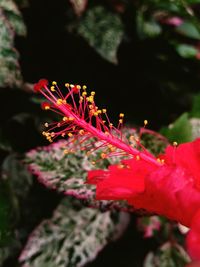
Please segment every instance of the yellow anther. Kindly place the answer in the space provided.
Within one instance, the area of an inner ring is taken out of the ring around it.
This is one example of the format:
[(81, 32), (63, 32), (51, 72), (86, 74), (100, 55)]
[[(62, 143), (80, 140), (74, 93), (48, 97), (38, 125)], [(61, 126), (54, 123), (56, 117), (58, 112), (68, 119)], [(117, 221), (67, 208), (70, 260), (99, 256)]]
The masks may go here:
[(62, 152), (64, 152), (64, 154), (68, 154), (70, 152), (66, 149)]
[(119, 115), (120, 118), (123, 118), (124, 116), (123, 112), (122, 114), (121, 112)]
[(102, 121), (104, 125), (106, 122), (105, 120)]
[(102, 112), (105, 113), (108, 111), (106, 109), (102, 109)]
[(144, 120), (144, 125), (146, 126), (148, 124), (148, 120)]
[(123, 164), (119, 164), (118, 167), (119, 169), (123, 169), (124, 167), (124, 165)]
[(87, 95), (87, 92), (84, 91), (82, 94), (83, 97)]
[(177, 146), (179, 144), (177, 142), (173, 142), (173, 146)]
[(57, 105), (61, 105), (63, 102), (63, 100), (61, 99), (57, 99), (57, 103), (56, 101)]
[(44, 124), (46, 128), (47, 127), (49, 126), (47, 122)]
[(43, 136), (46, 136), (46, 132), (44, 130), (42, 133)]
[(84, 89), (82, 90), (84, 90), (88, 89), (87, 88), (86, 84), (85, 86), (84, 84), (82, 88)]
[(65, 137), (66, 133), (62, 133), (61, 136), (64, 137)]
[(134, 140), (135, 142), (135, 138), (132, 134), (129, 138), (129, 140), (133, 142)]
[(84, 130), (82, 128), (80, 131), (79, 129), (79, 134), (82, 135), (84, 135)]
[(110, 150), (112, 152), (116, 151), (116, 148), (115, 147), (111, 147)]
[(140, 160), (140, 156), (138, 154), (136, 157), (136, 160)]
[(67, 104), (66, 100), (65, 99), (63, 100), (62, 101), (63, 104)]
[(94, 165), (97, 163), (94, 161), (92, 161), (91, 164)]
[(55, 91), (55, 87), (53, 86), (51, 86), (50, 89), (51, 91)]
[(101, 158), (104, 159), (108, 156), (104, 153), (101, 153)]
[(121, 119), (119, 119), (119, 123), (122, 124), (123, 122), (123, 120)]
[(94, 112), (93, 114), (94, 116), (98, 116), (98, 112)]
[(91, 103), (95, 102), (94, 101), (94, 100), (93, 96), (89, 96), (88, 98), (87, 96), (87, 101)]
[(89, 109), (93, 109), (93, 105), (89, 105)]
[(157, 162), (161, 163), (161, 159), (159, 158), (157, 158)]
[(70, 84), (70, 87), (73, 88), (75, 86), (72, 84)]
[(68, 121), (68, 118), (67, 117), (63, 117), (63, 121)]
[(50, 106), (46, 105), (45, 108), (45, 110), (49, 110), (50, 108)]
[(95, 94), (95, 92), (93, 90), (91, 93), (91, 96), (94, 96)]
[(74, 118), (73, 117), (69, 117), (69, 121), (74, 121)]
[(72, 133), (68, 133), (68, 136), (71, 137), (74, 135)]
[(57, 83), (58, 82), (54, 81), (53, 80), (52, 85), (57, 85)]
[(81, 88), (81, 86), (80, 85), (75, 86), (78, 87), (76, 88), (80, 90)]
[(97, 111), (99, 115), (100, 114), (103, 112), (100, 110)]
[(69, 83), (65, 83), (65, 87), (69, 88), (70, 84), (69, 86)]

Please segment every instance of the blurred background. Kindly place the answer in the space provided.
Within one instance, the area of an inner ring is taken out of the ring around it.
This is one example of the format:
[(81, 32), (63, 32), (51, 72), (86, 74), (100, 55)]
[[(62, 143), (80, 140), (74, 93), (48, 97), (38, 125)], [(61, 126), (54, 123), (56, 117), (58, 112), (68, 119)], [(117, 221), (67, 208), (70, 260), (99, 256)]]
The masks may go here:
[[(175, 139), (181, 142), (189, 141), (199, 136), (200, 96), (200, 0), (95, 0), (91, 1), (87, 0), (0, 0), (0, 132), (0, 155), (1, 169), (0, 192), (0, 266), (7, 267), (21, 266), (26, 267), (83, 266), (73, 261), (67, 263), (62, 259), (75, 253), (73, 245), (63, 255), (59, 253), (61, 260), (54, 261), (54, 256), (46, 255), (42, 249), (30, 255), (23, 256), (21, 262), (18, 259), (33, 229), (47, 218), (51, 218), (53, 212), (63, 200), (63, 195), (42, 185), (27, 169), (26, 153), (34, 148), (48, 145), (41, 133), (44, 122), (54, 119), (55, 115), (41, 111), (42, 97), (33, 92), (33, 85), (42, 78), (57, 82), (61, 88), (67, 82), (74, 84), (86, 84), (89, 89), (96, 91), (98, 105), (107, 109), (112, 121), (117, 122), (119, 112), (125, 113), (125, 124), (142, 127), (144, 119), (148, 120), (150, 129), (163, 132), (171, 142)], [(156, 249), (161, 244), (160, 239), (167, 241), (166, 235), (158, 238), (145, 240), (137, 227), (137, 217), (132, 215), (129, 225), (120, 240), (104, 249), (93, 263), (87, 266), (144, 266), (144, 260), (148, 252)], [(180, 247), (177, 253), (163, 254), (162, 249), (154, 256), (154, 260), (146, 261), (145, 266), (161, 266), (158, 259), (179, 259), (162, 266), (185, 266), (186, 256)], [(43, 235), (40, 233), (35, 246), (41, 247), (48, 240), (47, 235)], [(84, 263), (96, 257), (98, 248), (94, 254), (86, 255)], [(159, 219), (165, 230), (171, 227), (163, 219)], [(40, 151), (34, 161), (38, 164), (37, 159), (47, 156)], [(63, 239), (54, 245), (57, 249), (62, 247)], [(59, 209), (61, 219), (69, 215)], [(172, 131), (167, 125), (175, 123)], [(29, 252), (36, 249), (28, 245)], [(49, 159), (49, 169), (53, 168)], [(100, 246), (101, 250), (108, 242)], [(181, 235), (177, 239), (183, 241)], [(146, 225), (153, 223), (145, 221)], [(49, 251), (54, 251), (50, 245)], [(52, 158), (56, 153), (52, 152)]]

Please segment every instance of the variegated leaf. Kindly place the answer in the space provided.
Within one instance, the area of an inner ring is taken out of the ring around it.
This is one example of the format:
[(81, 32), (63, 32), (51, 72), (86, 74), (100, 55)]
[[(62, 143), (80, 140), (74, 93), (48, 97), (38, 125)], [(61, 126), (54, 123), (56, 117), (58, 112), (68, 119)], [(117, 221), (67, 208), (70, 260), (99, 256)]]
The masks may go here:
[[(130, 218), (125, 214), (106, 212), (102, 213), (95, 209), (85, 208), (81, 208), (79, 204), (75, 203), (68, 198), (64, 198), (61, 203), (54, 212), (51, 218), (43, 221), (32, 233), (19, 259), (22, 264), (21, 267), (36, 267), (40, 266), (57, 267), (80, 267), (84, 265), (95, 258), (100, 250), (110, 241), (117, 238), (124, 230)], [(121, 216), (125, 216), (125, 224), (124, 219), (122, 224)]]
[(22, 78), (20, 70), (19, 62), (18, 61), (19, 57), (18, 53), (14, 47), (14, 40), (15, 34), (22, 35), (26, 35), (26, 28), (23, 21), (21, 14), (15, 3), (11, 0), (0, 0), (0, 41), (1, 39), (0, 46), (0, 70), (1, 68), (0, 77), (0, 87), (20, 87), (22, 83)]
[[(102, 149), (94, 150), (90, 156), (88, 156), (87, 151), (82, 149), (78, 138), (76, 144), (69, 139), (67, 140), (62, 140), (45, 147), (40, 147), (31, 151), (26, 154), (26, 161), (29, 167), (30, 171), (36, 175), (39, 181), (49, 188), (56, 190), (65, 194), (73, 196), (84, 201), (85, 205), (92, 206), (101, 209), (99, 210), (115, 209), (127, 211), (133, 211), (133, 207), (129, 206), (126, 201), (99, 201), (95, 200), (95, 186), (89, 185), (85, 183), (87, 174), (88, 171), (94, 169), (106, 169), (111, 164), (119, 163), (123, 158), (122, 156), (103, 159), (101, 157)], [(146, 137), (146, 142), (151, 145), (150, 149), (154, 150), (157, 141), (157, 148), (166, 144), (157, 137), (152, 135), (151, 143)], [(131, 128), (125, 128), (124, 133), (128, 139), (130, 135), (137, 135), (136, 130)], [(72, 149), (76, 152), (69, 154), (65, 154), (64, 152), (67, 147), (68, 151)], [(96, 161), (95, 165), (91, 164)], [(90, 140), (91, 144), (92, 140)]]

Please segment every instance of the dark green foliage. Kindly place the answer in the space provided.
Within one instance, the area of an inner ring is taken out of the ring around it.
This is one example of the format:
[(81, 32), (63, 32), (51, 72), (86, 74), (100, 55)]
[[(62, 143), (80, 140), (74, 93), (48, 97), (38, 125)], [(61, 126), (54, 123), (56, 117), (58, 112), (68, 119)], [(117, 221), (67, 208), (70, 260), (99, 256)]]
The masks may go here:
[(97, 6), (88, 10), (80, 21), (77, 30), (78, 34), (82, 36), (103, 58), (113, 63), (117, 64), (117, 50), (120, 43), (122, 39), (123, 33), (123, 25), (121, 20), (119, 16), (115, 14), (100, 6)]
[(26, 33), (26, 28), (23, 21), (21, 14), (15, 3), (11, 0), (0, 0), (0, 41), (1, 39), (0, 46), (0, 70), (1, 68), (0, 77), (0, 87), (20, 87), (22, 84), (22, 78), (19, 64), (18, 60), (20, 56), (14, 47), (14, 40), (15, 34), (24, 36)]
[(144, 267), (181, 267), (185, 266), (185, 264), (189, 263), (190, 260), (188, 256), (182, 247), (176, 244), (174, 245), (171, 243), (167, 242), (158, 249), (155, 254), (151, 252), (148, 254), (144, 263)]
[(188, 115), (189, 114), (185, 113), (179, 117), (175, 122), (168, 127), (163, 128), (161, 129), (161, 133), (165, 136), (172, 142), (176, 142), (181, 143), (188, 142), (193, 140), (192, 133), (192, 126), (189, 120)]
[(190, 116), (193, 118), (200, 118), (200, 94), (196, 94), (198, 95), (194, 95), (193, 98), (193, 104), (192, 109), (190, 113)]

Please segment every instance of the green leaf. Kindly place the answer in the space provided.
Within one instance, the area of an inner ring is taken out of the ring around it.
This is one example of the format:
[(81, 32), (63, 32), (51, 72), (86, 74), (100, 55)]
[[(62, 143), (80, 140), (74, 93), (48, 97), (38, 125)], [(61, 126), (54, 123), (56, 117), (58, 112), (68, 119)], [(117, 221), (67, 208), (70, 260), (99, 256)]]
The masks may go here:
[(150, 22), (145, 22), (143, 26), (143, 30), (145, 34), (149, 37), (155, 37), (161, 33), (162, 31), (162, 30), (159, 24), (154, 21), (148, 21)]
[(0, 129), (0, 150), (3, 150), (8, 152), (12, 151), (12, 147), (10, 143), (10, 139), (9, 141), (8, 139), (5, 134), (4, 134), (2, 129)]
[(0, 254), (0, 266), (10, 255), (14, 255), (21, 245), (19, 239), (19, 233), (16, 229), (16, 226), (19, 221), (20, 215), (20, 211), (19, 206), (29, 193), (30, 187), (32, 183), (32, 177), (27, 170), (25, 165), (21, 162), (15, 154), (10, 154), (4, 161), (2, 165), (1, 173), (2, 175), (0, 181), (0, 247), (1, 245)]
[(146, 258), (144, 263), (144, 267), (183, 267), (186, 265), (185, 264), (189, 263), (190, 259), (189, 257), (183, 248), (183, 247), (180, 246), (176, 244), (173, 244), (169, 242), (167, 242), (158, 249), (155, 254), (152, 252), (149, 253)]
[(184, 58), (193, 58), (197, 55), (198, 51), (194, 46), (185, 44), (179, 44), (181, 45), (177, 45), (176, 48), (177, 51), (180, 56)]
[(3, 11), (8, 21), (7, 21), (10, 25), (14, 31), (17, 35), (25, 36), (26, 34), (26, 28), (24, 23), (23, 20), (22, 16), (17, 6), (14, 1), (10, 0), (0, 0), (0, 7)]
[(123, 25), (121, 20), (118, 15), (110, 12), (102, 6), (98, 6), (88, 10), (83, 18), (81, 19), (77, 29), (78, 34), (82, 36), (89, 44), (91, 46), (105, 59), (115, 64), (117, 63), (117, 51), (123, 35)]
[(22, 83), (22, 78), (20, 70), (19, 61), (18, 63), (19, 56), (14, 46), (14, 38), (16, 34), (24, 36), (26, 34), (26, 30), (21, 14), (16, 5), (13, 1), (9, 0), (1, 0), (0, 3), (0, 41), (1, 39), (0, 46), (0, 70), (1, 68), (0, 77), (0, 87), (20, 87)]
[(197, 94), (193, 96), (193, 100), (192, 109), (190, 113), (189, 112), (190, 116), (190, 117), (195, 118), (200, 118), (200, 94)]
[(184, 113), (171, 125), (168, 127), (162, 128), (160, 132), (165, 136), (172, 142), (177, 141), (175, 142), (182, 143), (192, 141), (192, 128), (188, 117), (188, 113)]
[(100, 250), (110, 241), (116, 238), (124, 228), (120, 220), (120, 214), (113, 214), (110, 212), (106, 212), (102, 213), (97, 210), (89, 208), (81, 208), (76, 202), (76, 205), (66, 197), (56, 209), (50, 219), (44, 221), (34, 230), (23, 251), (19, 259), (23, 267), (27, 266), (36, 267), (40, 266), (45, 267), (70, 267), (74, 266), (79, 267), (83, 266), (90, 261), (94, 259)]
[[(9, 217), (10, 203), (9, 197), (6, 193), (7, 189), (4, 183), (1, 180), (0, 187), (1, 185), (0, 192), (0, 246), (1, 246), (8, 242), (7, 241), (10, 236), (10, 215)], [(0, 259), (4, 258), (0, 252)], [(1, 264), (1, 260), (0, 260), (0, 264)]]
[(29, 191), (30, 187), (32, 184), (32, 177), (27, 169), (26, 165), (18, 158), (16, 154), (9, 154), (11, 155), (7, 156), (2, 165), (2, 173), (4, 180), (5, 180), (9, 183), (10, 189), (11, 191), (12, 189), (12, 194), (10, 195), (14, 196), (19, 199), (20, 197), (21, 199), (25, 198)]
[(157, 37), (160, 33), (161, 35), (162, 30), (161, 26), (154, 20), (148, 20), (150, 21), (145, 20), (143, 12), (138, 11), (137, 18), (137, 30), (140, 38), (142, 39), (146, 38), (150, 38)]
[(177, 27), (176, 26), (176, 31), (181, 34), (189, 38), (200, 40), (200, 33), (196, 26), (190, 22), (184, 22), (184, 23)]
[[(113, 209), (128, 210), (132, 211), (133, 207), (128, 205), (126, 201), (97, 201), (95, 195), (95, 186), (86, 184), (87, 171), (94, 169), (105, 169), (110, 164), (118, 163), (120, 161), (120, 157), (116, 158), (111, 158), (99, 160), (101, 157), (102, 150), (101, 149), (94, 151), (90, 157), (87, 155), (87, 151), (81, 150), (80, 140), (78, 138), (76, 144), (69, 139), (68, 141), (61, 141), (45, 147), (40, 147), (26, 154), (26, 160), (29, 166), (29, 170), (37, 176), (38, 180), (46, 186), (46, 187), (54, 189), (67, 195), (71, 195), (78, 199), (83, 200), (85, 205), (93, 206), (102, 210)], [(76, 153), (69, 154), (65, 154), (63, 150), (68, 149), (76, 148)], [(92, 161), (97, 161), (94, 167)], [(90, 141), (92, 145), (93, 140)]]
[(190, 118), (190, 123), (192, 127), (192, 135), (193, 139), (199, 138), (200, 136), (200, 119), (198, 118), (192, 118), (191, 120)]

